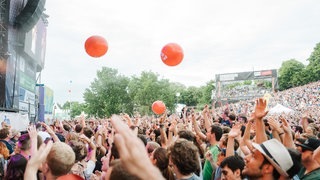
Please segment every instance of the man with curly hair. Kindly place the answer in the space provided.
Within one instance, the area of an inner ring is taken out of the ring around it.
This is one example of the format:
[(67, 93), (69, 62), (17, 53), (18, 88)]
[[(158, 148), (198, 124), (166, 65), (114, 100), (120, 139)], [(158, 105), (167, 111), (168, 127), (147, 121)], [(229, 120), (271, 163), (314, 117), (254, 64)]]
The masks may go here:
[(173, 167), (173, 170), (176, 176), (176, 179), (193, 180), (200, 180), (200, 178), (194, 174), (197, 170), (199, 167), (199, 159), (198, 148), (191, 142), (187, 140), (183, 139), (178, 139), (169, 149), (169, 165)]

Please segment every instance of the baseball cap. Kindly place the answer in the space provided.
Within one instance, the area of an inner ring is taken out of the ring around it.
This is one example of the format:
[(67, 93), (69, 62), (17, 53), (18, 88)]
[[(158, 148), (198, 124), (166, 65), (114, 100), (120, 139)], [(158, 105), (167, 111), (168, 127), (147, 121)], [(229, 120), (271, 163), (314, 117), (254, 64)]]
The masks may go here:
[(296, 140), (300, 143), (294, 143), (298, 146), (300, 146), (308, 150), (313, 151), (317, 149), (320, 145), (320, 140), (314, 138), (302, 139), (301, 138)]

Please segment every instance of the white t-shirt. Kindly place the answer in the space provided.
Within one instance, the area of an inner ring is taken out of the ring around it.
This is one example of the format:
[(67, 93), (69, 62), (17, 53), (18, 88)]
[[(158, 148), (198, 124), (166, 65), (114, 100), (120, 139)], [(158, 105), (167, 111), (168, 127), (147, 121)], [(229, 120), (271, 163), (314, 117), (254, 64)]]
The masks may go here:
[(51, 137), (48, 132), (42, 131), (38, 131), (38, 134), (42, 139), (44, 142), (47, 138), (51, 138)]
[(86, 165), (86, 170), (85, 168), (84, 172), (86, 179), (90, 179), (91, 174), (92, 174), (95, 167), (95, 162), (91, 160), (89, 160)]

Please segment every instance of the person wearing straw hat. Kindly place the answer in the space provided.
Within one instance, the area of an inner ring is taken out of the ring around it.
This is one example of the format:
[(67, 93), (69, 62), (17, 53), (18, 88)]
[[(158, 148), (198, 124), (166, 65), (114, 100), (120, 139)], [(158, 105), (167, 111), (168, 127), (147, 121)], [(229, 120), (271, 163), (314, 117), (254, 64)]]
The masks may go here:
[(266, 141), (261, 144), (252, 143), (253, 149), (251, 153), (245, 157), (245, 166), (242, 172), (245, 177), (246, 175), (248, 179), (287, 179), (291, 178), (297, 174), (301, 166), (301, 156), (298, 152), (296, 153), (288, 150), (282, 143), (275, 139), (270, 140)]

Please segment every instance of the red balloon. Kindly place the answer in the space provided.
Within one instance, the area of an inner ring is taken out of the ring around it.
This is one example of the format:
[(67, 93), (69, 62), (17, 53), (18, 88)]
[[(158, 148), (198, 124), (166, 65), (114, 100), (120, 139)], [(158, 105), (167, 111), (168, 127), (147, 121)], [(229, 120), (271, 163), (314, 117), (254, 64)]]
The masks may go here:
[(85, 42), (85, 49), (88, 55), (89, 55), (96, 58), (105, 55), (108, 50), (108, 44), (106, 40), (103, 37), (99, 36), (90, 36)]
[(183, 50), (178, 44), (174, 43), (170, 43), (166, 45), (162, 48), (161, 54), (161, 58), (163, 62), (164, 63), (169, 66), (175, 66), (181, 63), (182, 60), (184, 56)]
[(157, 100), (159, 101), (155, 101), (152, 105), (152, 111), (156, 114), (163, 114), (165, 112), (166, 108), (165, 104), (161, 101)]

